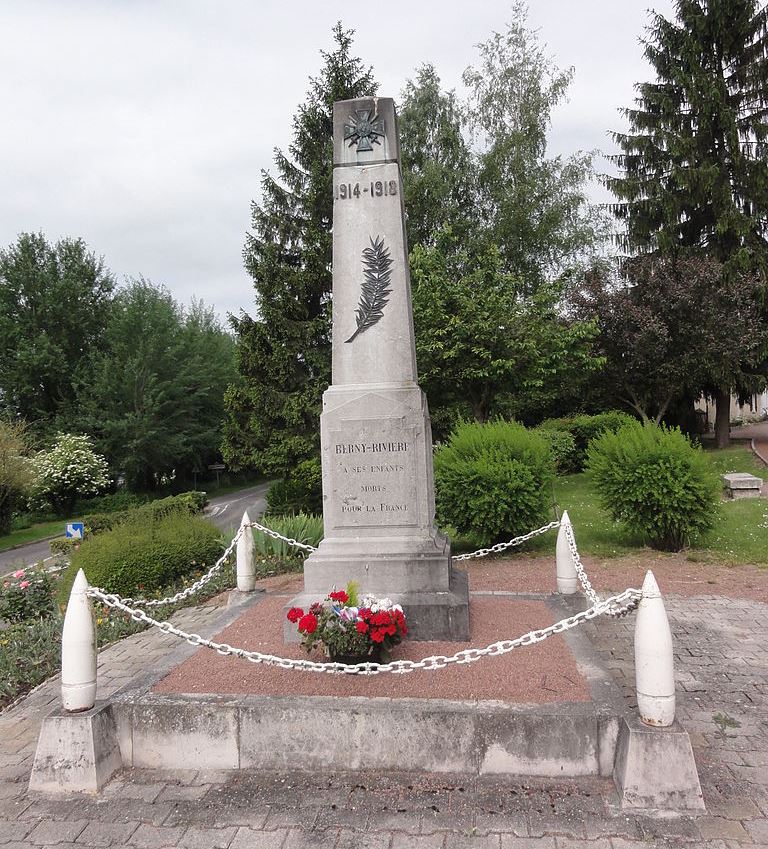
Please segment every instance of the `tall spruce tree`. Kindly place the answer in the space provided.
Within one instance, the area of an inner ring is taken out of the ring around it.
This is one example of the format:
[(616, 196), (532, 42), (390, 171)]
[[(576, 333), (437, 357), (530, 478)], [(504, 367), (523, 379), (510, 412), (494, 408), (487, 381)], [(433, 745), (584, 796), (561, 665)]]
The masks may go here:
[[(645, 55), (656, 73), (656, 82), (637, 85), (636, 107), (624, 110), (631, 132), (613, 134), (623, 152), (613, 159), (623, 173), (606, 181), (620, 201), (613, 211), (625, 223), (624, 248), (630, 252), (676, 253), (680, 248), (700, 247), (722, 264), (725, 276), (768, 270), (768, 11), (756, 0), (677, 0), (674, 22), (654, 12), (645, 45)], [(743, 384), (743, 375), (756, 373), (756, 362), (737, 368), (725, 383), (722, 375), (711, 385), (701, 387), (714, 394), (717, 404), (716, 430), (719, 444), (727, 444), (731, 390), (748, 391), (759, 387)]]
[(254, 318), (243, 311), (230, 319), (237, 336), (237, 360), (241, 379), (229, 388), (225, 398), (226, 415), (222, 453), (232, 468), (253, 467), (266, 474), (285, 474), (296, 462), (313, 454), (318, 448), (322, 393), (330, 383), (331, 346), (332, 226), (332, 114), (334, 101), (374, 95), (378, 89), (371, 69), (351, 54), (354, 32), (337, 24), (333, 30), (334, 51), (321, 53), (324, 63), (319, 76), (311, 79), (306, 102), (298, 108), (293, 124), (293, 139), (288, 154), (275, 150), (276, 177), (262, 172), (262, 201), (252, 205), (252, 233), (248, 235), (244, 251), (245, 266), (254, 281), (257, 314)]

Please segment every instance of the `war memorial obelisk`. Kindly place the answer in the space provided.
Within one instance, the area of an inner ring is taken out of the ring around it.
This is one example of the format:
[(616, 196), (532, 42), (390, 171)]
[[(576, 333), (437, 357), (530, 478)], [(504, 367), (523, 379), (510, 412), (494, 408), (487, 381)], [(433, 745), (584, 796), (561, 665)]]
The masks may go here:
[(389, 597), (404, 607), (411, 637), (418, 640), (465, 640), (470, 637), (467, 574), (452, 569), (450, 542), (435, 526), (431, 428), (426, 397), (418, 387), (397, 123), (392, 98), (364, 98), (334, 104), (333, 327), (332, 384), (324, 394), (321, 421), (321, 442), (325, 538), (304, 564), (304, 593), (290, 603), (303, 607), (355, 579), (363, 592)]

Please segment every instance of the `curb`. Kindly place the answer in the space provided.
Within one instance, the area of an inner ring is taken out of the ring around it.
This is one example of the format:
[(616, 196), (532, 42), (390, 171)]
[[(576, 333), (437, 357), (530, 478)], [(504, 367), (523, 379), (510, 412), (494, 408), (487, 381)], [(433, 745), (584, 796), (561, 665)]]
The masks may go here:
[[(768, 443), (758, 443), (755, 438), (752, 438), (750, 448), (755, 455), (764, 465), (768, 466), (768, 450), (764, 446), (768, 446)], [(763, 449), (758, 448), (758, 444)]]

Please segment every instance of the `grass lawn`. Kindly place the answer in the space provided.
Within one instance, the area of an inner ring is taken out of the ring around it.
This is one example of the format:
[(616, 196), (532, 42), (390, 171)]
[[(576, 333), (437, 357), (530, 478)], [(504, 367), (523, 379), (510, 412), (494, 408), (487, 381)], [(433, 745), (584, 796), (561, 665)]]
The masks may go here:
[(40, 541), (56, 535), (64, 535), (66, 521), (63, 519), (48, 522), (36, 524), (26, 528), (14, 531), (8, 535), (0, 537), (0, 551), (5, 551), (15, 546)]
[[(768, 499), (723, 500), (720, 505), (718, 521), (714, 527), (698, 544), (687, 552), (688, 558), (694, 561), (715, 561), (728, 564), (746, 563), (768, 565)], [(612, 521), (602, 507), (587, 475), (582, 473), (557, 478), (554, 488), (554, 496), (560, 510), (567, 510), (572, 521), (579, 549), (593, 556), (610, 557), (628, 554), (642, 547), (642, 540), (631, 536), (619, 524)], [(764, 478), (768, 477), (768, 469), (757, 460), (748, 447), (740, 444), (723, 450), (711, 449), (706, 451), (706, 455), (718, 473), (733, 472), (748, 472)], [(546, 535), (535, 542), (528, 550), (541, 551), (554, 551), (554, 535)]]

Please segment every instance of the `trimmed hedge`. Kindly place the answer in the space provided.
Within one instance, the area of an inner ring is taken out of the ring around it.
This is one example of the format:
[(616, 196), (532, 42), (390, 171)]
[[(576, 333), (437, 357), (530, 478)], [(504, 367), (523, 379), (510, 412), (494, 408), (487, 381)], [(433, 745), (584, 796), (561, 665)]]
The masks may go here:
[(554, 467), (548, 442), (541, 434), (529, 430), (515, 422), (498, 420), (487, 424), (461, 422), (449, 438), (448, 442), (437, 450), (434, 457), (437, 520), (442, 526), (450, 526), (479, 544), (488, 544), (528, 532), (545, 522), (550, 504)]
[(77, 550), (72, 552), (71, 562), (62, 579), (59, 597), (62, 601), (66, 600), (78, 569), (83, 568), (90, 584), (124, 596), (149, 594), (172, 583), (188, 572), (210, 566), (221, 554), (223, 547), (220, 531), (212, 524), (201, 517), (176, 511), (154, 519), (136, 519), (86, 539)]
[(582, 414), (577, 416), (548, 419), (541, 423), (537, 429), (544, 431), (560, 431), (568, 433), (573, 437), (575, 445), (573, 454), (568, 458), (568, 471), (578, 472), (583, 470), (589, 446), (592, 440), (606, 432), (615, 432), (626, 425), (636, 422), (635, 418), (626, 413), (617, 410), (613, 410), (591, 415)]
[(700, 448), (694, 445), (677, 428), (671, 429), (649, 423), (633, 422), (614, 433), (608, 431), (592, 443), (589, 449), (587, 469), (594, 482), (602, 505), (612, 518), (623, 523), (631, 532), (639, 534), (653, 547), (661, 550), (676, 551), (691, 543), (712, 527), (716, 518), (721, 486), (717, 475)]
[(83, 518), (86, 534), (97, 534), (114, 528), (126, 522), (139, 521), (153, 521), (177, 512), (193, 515), (202, 512), (207, 502), (207, 496), (205, 492), (192, 491), (148, 502), (138, 507), (112, 512), (92, 514)]

